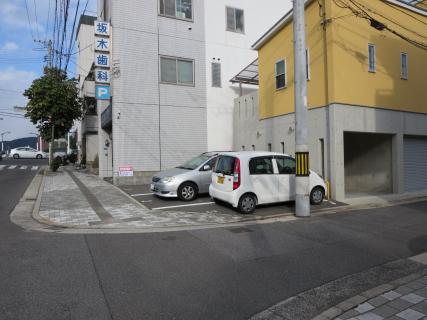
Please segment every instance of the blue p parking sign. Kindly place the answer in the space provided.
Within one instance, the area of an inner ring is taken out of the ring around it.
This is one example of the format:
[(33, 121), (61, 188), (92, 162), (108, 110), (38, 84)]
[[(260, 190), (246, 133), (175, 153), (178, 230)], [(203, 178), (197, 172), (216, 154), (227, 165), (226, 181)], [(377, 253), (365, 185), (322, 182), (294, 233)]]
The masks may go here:
[(95, 87), (96, 95), (96, 99), (103, 100), (110, 100), (111, 95), (110, 94), (110, 86), (106, 85), (96, 85)]

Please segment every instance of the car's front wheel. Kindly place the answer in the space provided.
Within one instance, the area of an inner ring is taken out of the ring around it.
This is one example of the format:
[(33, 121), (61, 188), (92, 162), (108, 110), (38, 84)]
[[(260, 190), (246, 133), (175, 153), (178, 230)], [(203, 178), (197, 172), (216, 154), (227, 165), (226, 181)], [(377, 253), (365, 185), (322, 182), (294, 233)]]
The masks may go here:
[(13, 157), (15, 159), (19, 159), (19, 154), (14, 154)]
[(36, 156), (37, 159), (42, 159), (42, 155), (39, 154), (37, 155)]
[(314, 187), (316, 188), (313, 188), (310, 194), (310, 200), (311, 204), (319, 205), (320, 204), (323, 202), (324, 196), (325, 194), (323, 188), (319, 187)]
[(178, 196), (180, 200), (185, 201), (190, 201), (194, 200), (197, 196), (198, 195), (198, 191), (197, 187), (194, 183), (188, 182), (184, 182), (178, 189)]
[(256, 197), (252, 194), (244, 194), (240, 199), (238, 204), (238, 208), (241, 213), (246, 214), (250, 214), (254, 212), (256, 207), (257, 202)]

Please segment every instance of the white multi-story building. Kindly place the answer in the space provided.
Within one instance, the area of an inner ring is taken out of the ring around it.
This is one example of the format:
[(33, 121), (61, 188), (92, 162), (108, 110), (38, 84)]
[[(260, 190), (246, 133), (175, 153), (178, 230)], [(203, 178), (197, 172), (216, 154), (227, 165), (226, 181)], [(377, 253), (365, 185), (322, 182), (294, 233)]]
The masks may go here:
[[(281, 0), (270, 0), (267, 5), (256, 0), (125, 0), (119, 1), (103, 0), (98, 2), (98, 19), (110, 22), (112, 47), (111, 58), (111, 102), (98, 100), (99, 131), (98, 136), (99, 171), (101, 177), (113, 176), (116, 184), (146, 183), (154, 172), (175, 166), (202, 152), (210, 150), (231, 150), (233, 146), (233, 100), (241, 94), (250, 92), (255, 87), (234, 85), (229, 81), (250, 61), (256, 59), (257, 53), (250, 49), (253, 42), (275, 21), (290, 9), (291, 3)], [(121, 177), (118, 169), (123, 166), (133, 167), (133, 176)]]

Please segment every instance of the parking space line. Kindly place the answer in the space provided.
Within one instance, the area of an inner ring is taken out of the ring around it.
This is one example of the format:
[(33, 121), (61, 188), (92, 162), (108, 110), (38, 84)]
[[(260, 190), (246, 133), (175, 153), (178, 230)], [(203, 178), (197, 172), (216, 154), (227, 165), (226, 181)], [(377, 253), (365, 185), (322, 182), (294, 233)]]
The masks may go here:
[(132, 197), (143, 196), (149, 195), (153, 195), (155, 193), (142, 193), (140, 194), (131, 194)]
[(162, 207), (152, 208), (152, 210), (158, 210), (174, 208), (185, 207), (195, 206), (208, 205), (216, 203), (214, 202), (207, 202), (205, 203), (198, 203), (194, 204), (180, 205), (172, 206)]
[(334, 205), (336, 205), (336, 203), (330, 200), (329, 199), (329, 203), (330, 203)]

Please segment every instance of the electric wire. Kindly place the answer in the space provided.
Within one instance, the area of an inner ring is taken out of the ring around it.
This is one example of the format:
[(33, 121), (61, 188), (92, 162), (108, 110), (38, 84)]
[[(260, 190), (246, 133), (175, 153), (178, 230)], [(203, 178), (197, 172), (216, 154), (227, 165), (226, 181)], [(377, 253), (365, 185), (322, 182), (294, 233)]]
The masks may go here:
[(31, 35), (31, 36), (34, 42), (35, 38), (33, 33), (32, 26), (30, 21), (30, 17), (28, 7), (27, 0), (23, 0), (25, 1), (26, 13), (28, 22)]
[(36, 29), (37, 39), (40, 39), (39, 34), (38, 25), (37, 10), (36, 0), (33, 0), (34, 6), (35, 23)]
[(49, 0), (48, 5), (48, 12), (46, 24), (45, 31), (46, 36), (48, 33), (49, 28), (50, 16), (51, 4), (51, 0)]
[(379, 23), (384, 29), (400, 38), (405, 41), (419, 48), (427, 51), (427, 43), (423, 43), (419, 41), (410, 38), (400, 33), (388, 26), (384, 23), (374, 18), (364, 9), (360, 6), (353, 0), (347, 0), (354, 5), (357, 9), (351, 6), (343, 0), (333, 0), (334, 4), (343, 9), (348, 9), (357, 17), (362, 18), (366, 20), (370, 23), (375, 22)]
[(67, 69), (70, 58), (70, 54), (74, 45), (74, 32), (77, 18), (80, 2), (80, 0), (78, 0), (76, 9), (74, 17), (73, 25), (71, 34), (70, 39), (69, 47), (68, 48), (66, 60), (65, 67), (65, 72)]

